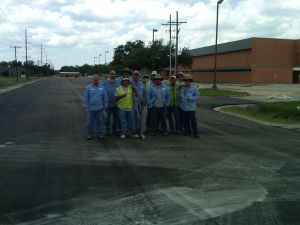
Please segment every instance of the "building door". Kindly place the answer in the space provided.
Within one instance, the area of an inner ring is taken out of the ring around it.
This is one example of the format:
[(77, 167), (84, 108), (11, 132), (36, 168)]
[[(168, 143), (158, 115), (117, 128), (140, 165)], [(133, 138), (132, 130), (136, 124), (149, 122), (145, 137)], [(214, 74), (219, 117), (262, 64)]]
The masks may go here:
[(293, 83), (300, 83), (300, 71), (294, 71), (293, 76)]

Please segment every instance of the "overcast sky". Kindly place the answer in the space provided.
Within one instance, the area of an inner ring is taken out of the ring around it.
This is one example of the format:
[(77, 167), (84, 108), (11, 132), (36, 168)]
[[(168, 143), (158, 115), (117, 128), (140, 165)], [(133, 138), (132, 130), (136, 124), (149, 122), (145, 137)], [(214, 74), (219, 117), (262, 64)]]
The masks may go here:
[[(9, 61), (14, 59), (14, 50), (9, 46), (18, 45), (23, 48), (17, 50), (18, 60), (24, 61), (25, 52), (24, 43), (24, 30), (27, 29), (30, 43), (28, 52), (31, 60), (37, 62), (40, 58), (40, 44), (44, 45), (43, 62), (46, 52), (50, 62), (58, 69), (63, 65), (81, 65), (85, 63), (94, 64), (94, 58), (101, 53), (100, 62), (104, 63), (104, 51), (110, 51), (107, 55), (107, 62), (112, 60), (114, 48), (129, 41), (142, 40), (147, 43), (152, 40), (152, 28), (159, 29), (154, 38), (163, 39), (167, 44), (168, 38), (167, 27), (160, 25), (167, 22), (171, 13), (174, 20), (177, 10), (179, 14), (179, 20), (188, 22), (180, 26), (179, 47), (196, 48), (214, 44), (215, 34), (216, 8), (216, 0), (176, 0), (172, 1), (158, 0), (145, 1), (141, 0), (0, 0), (0, 61)], [(220, 6), (219, 23), (219, 43), (237, 40), (252, 37), (260, 37), (300, 39), (300, 0), (225, 0)]]

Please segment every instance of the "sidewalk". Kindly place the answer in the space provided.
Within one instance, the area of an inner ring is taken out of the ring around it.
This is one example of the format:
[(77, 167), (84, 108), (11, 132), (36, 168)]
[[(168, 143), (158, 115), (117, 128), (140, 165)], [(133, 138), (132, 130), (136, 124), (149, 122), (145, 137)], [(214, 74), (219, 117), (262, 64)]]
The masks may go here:
[[(300, 84), (257, 84), (259, 85), (251, 84), (217, 84), (218, 88), (224, 90), (230, 90), (235, 91), (246, 92), (250, 94), (250, 96), (241, 97), (237, 97), (243, 99), (257, 101), (266, 102), (285, 101), (289, 100), (294, 101), (300, 101)], [(206, 88), (211, 88), (213, 84), (199, 84), (201, 87)]]

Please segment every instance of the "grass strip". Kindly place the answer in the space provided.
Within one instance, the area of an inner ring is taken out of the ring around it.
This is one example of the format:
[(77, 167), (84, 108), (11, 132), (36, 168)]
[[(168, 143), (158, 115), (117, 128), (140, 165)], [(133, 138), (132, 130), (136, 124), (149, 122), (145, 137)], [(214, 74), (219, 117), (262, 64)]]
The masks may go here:
[(25, 78), (20, 78), (19, 76), (19, 80), (18, 82), (16, 77), (6, 77), (0, 76), (0, 88), (3, 88), (12, 86), (17, 85), (28, 82), (28, 81), (32, 81), (32, 79), (37, 79), (35, 78), (31, 78), (28, 80)]
[(226, 107), (221, 110), (223, 111), (238, 114), (252, 118), (260, 120), (271, 123), (286, 124), (300, 124), (300, 108), (300, 101), (293, 101), (291, 102), (282, 102), (264, 103), (260, 103), (256, 105), (252, 106), (245, 107), (237, 106)]

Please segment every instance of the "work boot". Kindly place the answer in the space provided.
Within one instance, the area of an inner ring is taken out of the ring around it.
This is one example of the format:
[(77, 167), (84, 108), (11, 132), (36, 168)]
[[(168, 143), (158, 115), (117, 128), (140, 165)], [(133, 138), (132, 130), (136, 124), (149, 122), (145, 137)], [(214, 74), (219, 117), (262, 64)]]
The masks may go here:
[(87, 140), (91, 140), (94, 139), (94, 136), (89, 136), (85, 139)]
[(122, 139), (126, 139), (126, 135), (124, 134), (123, 134), (119, 137)]
[(106, 131), (106, 136), (112, 136), (114, 134), (112, 132), (108, 131), (107, 133)]
[(183, 135), (186, 136), (190, 136), (192, 134), (189, 132), (184, 132)]
[(131, 137), (135, 138), (139, 138), (141, 136), (138, 134), (133, 134), (135, 135), (131, 135)]
[(97, 138), (98, 136), (98, 139), (103, 139), (105, 136), (102, 134), (98, 134)]
[(120, 134), (120, 131), (118, 130), (114, 130), (116, 131), (113, 131), (112, 135), (117, 136), (121, 135)]

